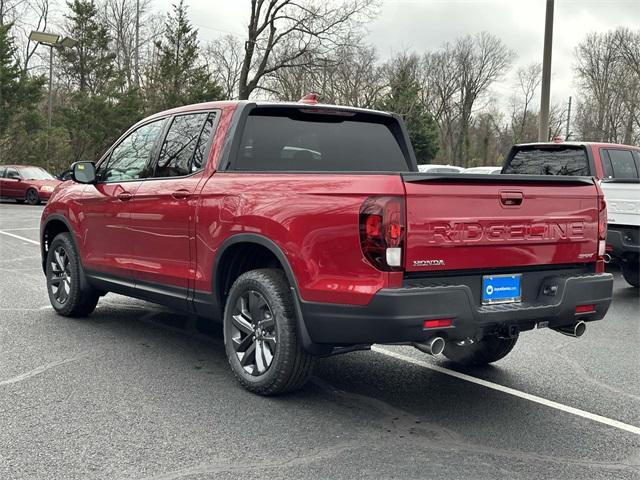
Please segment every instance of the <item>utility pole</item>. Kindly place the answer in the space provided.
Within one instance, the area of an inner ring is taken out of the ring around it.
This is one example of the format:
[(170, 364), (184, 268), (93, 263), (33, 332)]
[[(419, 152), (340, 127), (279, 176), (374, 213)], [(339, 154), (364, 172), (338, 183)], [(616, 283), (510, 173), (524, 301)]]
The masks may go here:
[(135, 57), (134, 59), (135, 63), (134, 68), (135, 82), (137, 87), (141, 86), (140, 85), (140, 73), (139, 69), (140, 49), (140, 41), (139, 37), (140, 25), (140, 0), (136, 0), (136, 10), (135, 33)]
[(542, 79), (541, 100), (539, 126), (539, 141), (543, 142), (548, 141), (549, 119), (550, 89), (552, 51), (553, 31), (554, 9), (554, 0), (547, 0), (546, 9), (545, 28), (543, 54), (543, 66)]
[(572, 97), (570, 96), (569, 98), (567, 114), (566, 128), (565, 141), (569, 140), (570, 132), (571, 112), (572, 101)]

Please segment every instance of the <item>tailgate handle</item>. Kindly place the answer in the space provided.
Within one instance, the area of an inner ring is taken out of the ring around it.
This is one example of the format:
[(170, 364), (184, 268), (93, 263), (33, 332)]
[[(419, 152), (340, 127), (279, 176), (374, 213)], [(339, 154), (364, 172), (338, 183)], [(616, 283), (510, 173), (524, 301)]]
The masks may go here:
[(522, 204), (524, 196), (522, 192), (500, 192), (500, 199), (502, 204), (506, 206), (518, 206)]

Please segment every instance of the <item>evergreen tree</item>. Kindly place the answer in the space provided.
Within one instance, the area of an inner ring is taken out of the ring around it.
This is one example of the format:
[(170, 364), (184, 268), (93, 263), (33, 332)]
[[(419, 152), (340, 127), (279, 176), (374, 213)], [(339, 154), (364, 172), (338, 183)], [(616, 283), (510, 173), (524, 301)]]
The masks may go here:
[(69, 36), (79, 41), (76, 47), (60, 50), (63, 69), (77, 90), (70, 95), (61, 111), (60, 121), (67, 130), (72, 149), (71, 157), (61, 163), (61, 168), (76, 160), (94, 160), (127, 128), (141, 118), (144, 110), (138, 90), (122, 91), (124, 77), (115, 66), (115, 54), (109, 50), (111, 39), (105, 26), (101, 24), (95, 4), (89, 0), (75, 0), (67, 3), (71, 12), (67, 15)]
[(98, 11), (93, 1), (87, 0), (74, 0), (66, 3), (71, 12), (66, 17), (69, 23), (68, 28), (69, 36), (79, 42), (75, 47), (66, 49), (60, 51), (61, 63), (65, 74), (70, 78), (81, 93), (109, 95), (115, 90), (118, 74), (115, 67), (115, 54), (109, 51), (110, 38), (106, 27), (99, 22)]
[(187, 104), (218, 100), (222, 98), (222, 90), (212, 79), (205, 66), (199, 63), (199, 48), (196, 30), (191, 25), (187, 17), (187, 8), (182, 0), (178, 4), (173, 6), (173, 13), (168, 14), (165, 26), (164, 39), (155, 44), (159, 52), (159, 60), (153, 76), (152, 88), (150, 94), (150, 102), (153, 110), (161, 110)]
[(379, 105), (382, 110), (391, 111), (402, 115), (405, 123), (419, 164), (429, 163), (437, 154), (439, 147), (437, 126), (433, 118), (420, 100), (421, 87), (417, 77), (418, 59), (414, 56), (402, 56), (395, 60), (392, 64), (387, 66), (389, 89)]
[(15, 56), (16, 48), (13, 38), (10, 33), (12, 24), (0, 25), (0, 139), (9, 130), (16, 117), (26, 112), (33, 111), (42, 97), (45, 80), (43, 77), (31, 77), (21, 69)]

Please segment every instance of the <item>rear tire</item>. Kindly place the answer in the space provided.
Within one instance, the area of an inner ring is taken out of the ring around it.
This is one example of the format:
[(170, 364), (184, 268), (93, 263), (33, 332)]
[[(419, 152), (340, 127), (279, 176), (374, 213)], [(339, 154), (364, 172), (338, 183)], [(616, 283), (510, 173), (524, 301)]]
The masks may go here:
[(26, 202), (30, 205), (38, 205), (40, 202), (39, 194), (38, 193), (35, 189), (32, 188), (27, 191), (26, 196)]
[(58, 314), (69, 317), (85, 317), (92, 313), (95, 309), (100, 296), (98, 291), (82, 281), (82, 267), (74, 244), (69, 233), (61, 233), (55, 237), (49, 248), (46, 263), (46, 269), (47, 289), (51, 304)]
[(253, 393), (266, 396), (280, 394), (296, 390), (302, 387), (311, 375), (315, 358), (304, 351), (298, 337), (296, 315), (290, 286), (283, 272), (278, 269), (260, 269), (244, 273), (234, 283), (227, 298), (224, 316), (224, 338), (226, 353), (233, 372), (242, 386)]
[(519, 337), (507, 338), (500, 338), (497, 336), (488, 336), (467, 346), (460, 346), (453, 342), (447, 341), (443, 354), (450, 360), (456, 363), (467, 366), (478, 366), (485, 365), (500, 360), (510, 353), (517, 341)]
[(624, 262), (622, 265), (622, 271), (624, 279), (632, 286), (638, 288), (640, 285), (640, 265), (637, 263), (628, 262)]

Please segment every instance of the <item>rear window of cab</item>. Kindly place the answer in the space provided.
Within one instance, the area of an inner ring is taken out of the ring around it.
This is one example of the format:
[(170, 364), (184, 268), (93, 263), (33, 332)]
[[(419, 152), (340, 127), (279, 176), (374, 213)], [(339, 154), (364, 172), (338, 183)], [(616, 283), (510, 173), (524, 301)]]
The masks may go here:
[(520, 147), (512, 152), (502, 173), (507, 174), (538, 175), (581, 176), (591, 176), (591, 170), (588, 156), (586, 151), (583, 147), (575, 146), (543, 146), (534, 146), (530, 147)]

